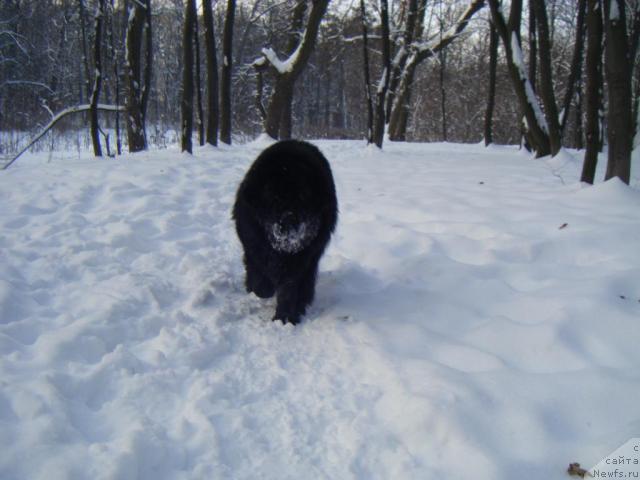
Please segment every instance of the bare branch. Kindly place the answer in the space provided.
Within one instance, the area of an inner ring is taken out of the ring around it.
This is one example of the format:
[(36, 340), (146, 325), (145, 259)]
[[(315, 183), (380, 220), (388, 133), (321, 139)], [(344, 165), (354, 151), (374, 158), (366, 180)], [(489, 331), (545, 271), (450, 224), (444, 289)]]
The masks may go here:
[[(69, 115), (77, 113), (89, 111), (91, 108), (91, 104), (84, 104), (67, 108), (55, 115), (50, 121), (27, 145), (6, 164), (2, 168), (2, 170), (6, 170), (24, 153), (39, 140), (53, 127), (63, 118)], [(102, 104), (97, 104), (97, 110), (113, 112), (124, 111), (124, 107)]]

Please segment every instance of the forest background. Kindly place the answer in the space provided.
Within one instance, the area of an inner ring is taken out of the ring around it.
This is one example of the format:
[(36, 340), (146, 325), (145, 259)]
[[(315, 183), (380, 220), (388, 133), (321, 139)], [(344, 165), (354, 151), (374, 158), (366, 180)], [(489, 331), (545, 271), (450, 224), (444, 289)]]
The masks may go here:
[(191, 134), (200, 143), (243, 141), (265, 131), (275, 138), (367, 138), (381, 146), (384, 131), (394, 141), (424, 141), (520, 143), (538, 155), (555, 154), (560, 146), (586, 149), (586, 158), (609, 144), (608, 176), (616, 175), (627, 181), (640, 95), (638, 48), (640, 13), (636, 0), (546, 0), (501, 2), (477, 0), (308, 1), (282, 0), (221, 1), (169, 0), (5, 0), (0, 8), (0, 155), (9, 160), (36, 135), (55, 122), (55, 130), (32, 148), (53, 149), (61, 142), (75, 142), (78, 149), (92, 144), (96, 155), (116, 155), (128, 146), (132, 152), (181, 140), (184, 150), (191, 150)]

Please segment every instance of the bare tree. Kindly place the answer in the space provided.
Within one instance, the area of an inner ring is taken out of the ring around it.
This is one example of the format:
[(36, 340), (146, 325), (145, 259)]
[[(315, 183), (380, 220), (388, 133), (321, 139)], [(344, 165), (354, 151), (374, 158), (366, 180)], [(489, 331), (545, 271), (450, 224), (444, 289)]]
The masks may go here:
[(399, 83), (404, 72), (407, 61), (413, 47), (414, 41), (421, 41), (424, 30), (424, 25), (427, 0), (409, 0), (402, 3), (403, 21), (403, 25), (402, 30), (397, 39), (394, 43), (398, 45), (392, 61), (392, 69), (389, 91), (387, 97), (387, 120), (389, 119)]
[(448, 47), (454, 40), (458, 38), (465, 29), (471, 19), (484, 5), (485, 0), (471, 0), (468, 6), (458, 17), (452, 27), (448, 29), (445, 33), (425, 42), (418, 42), (419, 38), (409, 47), (409, 54), (400, 75), (400, 80), (397, 87), (389, 119), (389, 139), (396, 141), (400, 141), (405, 139), (411, 92), (416, 70), (421, 63), (437, 54), (442, 50)]
[(105, 0), (99, 0), (95, 17), (94, 42), (94, 83), (90, 98), (90, 129), (94, 152), (94, 156), (101, 157), (102, 152), (99, 135), (98, 110), (97, 108), (102, 84), (102, 57), (101, 52), (102, 34), (105, 11)]
[(580, 81), (582, 70), (582, 61), (584, 54), (585, 18), (587, 0), (578, 0), (578, 12), (576, 24), (576, 33), (573, 53), (566, 90), (560, 117), (560, 126), (561, 134), (563, 134), (566, 127), (572, 100), (576, 89), (576, 83)]
[(537, 68), (538, 64), (537, 60), (538, 52), (538, 39), (536, 21), (536, 11), (535, 0), (531, 0), (528, 2), (529, 8), (529, 26), (528, 30), (529, 36), (529, 77), (533, 91), (537, 91)]
[(599, 113), (601, 102), (602, 74), (602, 40), (603, 34), (601, 0), (588, 0), (586, 17), (587, 31), (586, 74), (585, 98), (586, 106), (586, 148), (582, 172), (581, 181), (592, 184), (594, 180), (600, 143)]
[(531, 0), (535, 11), (536, 19), (536, 27), (538, 35), (538, 47), (540, 62), (540, 93), (544, 107), (547, 121), (550, 152), (553, 156), (557, 154), (561, 147), (560, 138), (560, 129), (558, 113), (553, 86), (552, 70), (551, 65), (551, 48), (549, 28), (545, 0)]
[[(141, 70), (141, 56), (143, 37), (143, 30), (150, 12), (148, 8), (148, 0), (145, 5), (139, 1), (133, 0), (128, 4), (128, 21), (126, 35), (126, 49), (125, 70), (127, 85), (126, 112), (128, 144), (130, 153), (146, 149), (145, 121), (146, 102), (144, 98), (148, 98), (148, 85), (142, 85)], [(150, 67), (147, 60), (146, 67)]]
[(207, 116), (206, 139), (207, 143), (216, 146), (218, 139), (218, 123), (219, 115), (218, 92), (218, 71), (215, 41), (213, 16), (211, 0), (203, 0), (202, 6), (203, 12), (205, 44), (207, 73)]
[[(281, 60), (271, 48), (263, 48), (261, 58), (254, 62), (254, 67), (259, 70), (269, 69), (275, 75), (275, 84), (269, 100), (264, 121), (264, 128), (266, 133), (273, 138), (289, 138), (291, 134), (290, 113), (290, 107), (292, 102), (294, 85), (307, 63), (315, 46), (320, 23), (326, 10), (329, 0), (313, 0), (304, 32), (294, 49), (285, 60)], [(292, 24), (296, 25), (296, 20), (300, 15), (301, 8), (294, 8)]]
[(232, 141), (231, 132), (232, 107), (231, 96), (231, 80), (233, 60), (233, 38), (236, 4), (235, 0), (228, 0), (227, 5), (223, 36), (223, 63), (222, 70), (221, 99), (221, 115), (220, 134), (222, 142), (230, 145)]
[(522, 0), (516, 0), (512, 1), (508, 23), (503, 14), (499, 0), (489, 0), (493, 22), (502, 40), (505, 50), (509, 73), (520, 107), (524, 114), (527, 127), (527, 136), (529, 143), (538, 157), (548, 155), (551, 150), (549, 136), (549, 127), (535, 94), (524, 61), (519, 32), (522, 14)]
[[(86, 8), (83, 0), (78, 0), (79, 17), (82, 52), (82, 61), (84, 69), (84, 82), (83, 80), (87, 98), (90, 96), (90, 86), (89, 88), (91, 77), (89, 63), (87, 42), (88, 44), (86, 29)], [(83, 103), (82, 88), (80, 91), (80, 103)]]
[(380, 148), (382, 148), (384, 136), (384, 131), (386, 123), (385, 106), (387, 92), (389, 88), (391, 69), (391, 54), (389, 24), (389, 19), (388, 4), (387, 0), (380, 0), (381, 31), (382, 39), (382, 63), (383, 69), (379, 83), (377, 88), (373, 127), (373, 142)]
[(113, 29), (114, 4), (114, 0), (110, 0), (110, 3), (108, 7), (107, 23), (106, 24), (107, 28), (108, 46), (109, 56), (111, 57), (114, 82), (115, 98), (115, 108), (116, 106), (115, 119), (116, 149), (117, 155), (122, 155), (122, 146), (120, 134), (120, 117), (119, 113), (120, 107), (120, 72), (119, 68), (120, 52), (116, 46)]
[(200, 51), (200, 45), (198, 20), (197, 13), (194, 22), (194, 34), (193, 38), (194, 42), (195, 62), (195, 78), (196, 106), (196, 120), (198, 131), (198, 137), (200, 146), (203, 146), (205, 141), (204, 122), (204, 118), (202, 100), (201, 64)]
[(182, 118), (181, 131), (181, 147), (183, 152), (192, 153), (193, 108), (194, 80), (193, 76), (194, 60), (193, 44), (194, 30), (194, 24), (197, 16), (195, 0), (187, 0), (185, 10), (183, 33), (183, 67), (182, 90), (181, 113)]
[(625, 2), (618, 0), (604, 0), (605, 34), (605, 69), (608, 88), (609, 105), (608, 116), (608, 160), (605, 178), (609, 179), (616, 176), (628, 184), (630, 179), (630, 163), (633, 137), (631, 113), (631, 72), (629, 54), (629, 47), (626, 24)]
[(638, 120), (640, 97), (640, 63), (637, 58), (637, 54), (640, 41), (640, 2), (636, 1), (631, 3), (634, 5), (632, 16), (631, 27), (629, 35), (630, 39), (629, 44), (629, 58), (631, 62), (631, 67), (632, 73), (635, 79), (633, 101), (632, 109), (633, 131), (637, 133), (638, 131)]
[(152, 24), (151, 7), (150, 0), (144, 0), (144, 10), (145, 14), (143, 20), (143, 24), (145, 43), (145, 62), (143, 72), (143, 77), (144, 83), (141, 88), (141, 105), (142, 125), (144, 132), (146, 143), (146, 120), (149, 98), (151, 90), (151, 85), (153, 66)]
[(365, 4), (364, 0), (360, 0), (360, 7), (362, 26), (363, 48), (363, 57), (364, 79), (365, 96), (367, 108), (367, 139), (368, 143), (373, 143), (373, 103), (371, 93), (370, 66), (369, 57), (368, 33)]
[(484, 137), (485, 145), (487, 146), (493, 142), (493, 132), (492, 128), (493, 120), (493, 116), (495, 105), (496, 83), (498, 44), (498, 34), (492, 22), (490, 22), (490, 43), (489, 48), (490, 52), (489, 57), (489, 76), (487, 100), (487, 105), (485, 113), (484, 126)]

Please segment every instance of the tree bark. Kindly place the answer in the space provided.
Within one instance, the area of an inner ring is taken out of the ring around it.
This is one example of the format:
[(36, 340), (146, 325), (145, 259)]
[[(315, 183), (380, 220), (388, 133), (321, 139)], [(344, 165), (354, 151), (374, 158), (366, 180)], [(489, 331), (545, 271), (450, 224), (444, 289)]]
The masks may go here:
[[(88, 99), (91, 93), (89, 88), (91, 77), (89, 63), (86, 28), (86, 12), (84, 2), (84, 0), (78, 0), (79, 12), (80, 27), (82, 51), (82, 61), (84, 69), (84, 90)], [(81, 103), (82, 101), (82, 90), (81, 92)]]
[[(257, 70), (262, 70), (269, 64), (276, 78), (274, 88), (269, 101), (264, 122), (265, 133), (275, 139), (279, 139), (281, 134), (291, 130), (286, 121), (283, 128), (283, 115), (287, 115), (287, 110), (290, 106), (292, 101), (295, 82), (302, 72), (307, 63), (315, 45), (320, 23), (326, 10), (329, 0), (313, 0), (312, 5), (301, 40), (297, 44), (292, 54), (283, 62), (278, 59), (273, 51), (269, 49), (263, 49), (263, 58), (253, 64)], [(295, 13), (298, 9), (294, 9), (294, 26), (295, 24)]]
[(631, 71), (629, 57), (629, 48), (626, 27), (625, 2), (620, 0), (604, 0), (605, 28), (605, 67), (608, 89), (609, 104), (608, 123), (608, 159), (605, 180), (617, 176), (628, 185), (630, 178), (630, 163), (633, 137), (631, 113)]
[(201, 61), (200, 54), (200, 48), (199, 31), (197, 13), (194, 22), (194, 41), (195, 63), (195, 81), (196, 103), (196, 110), (197, 114), (196, 117), (198, 132), (199, 145), (203, 146), (205, 142), (204, 131), (204, 121), (202, 99), (202, 93), (201, 70), (200, 65)]
[(386, 97), (389, 86), (391, 64), (390, 53), (390, 38), (389, 25), (388, 0), (380, 0), (382, 39), (382, 62), (383, 70), (379, 84), (377, 88), (374, 121), (373, 140), (378, 148), (382, 148), (384, 137), (384, 132), (386, 123), (385, 106)]
[(229, 145), (232, 143), (231, 132), (231, 118), (232, 114), (231, 91), (232, 67), (233, 53), (232, 49), (233, 45), (234, 17), (235, 18), (236, 0), (228, 0), (225, 19), (223, 37), (223, 61), (222, 72), (221, 95), (221, 112), (220, 135), (221, 141)]
[(446, 68), (446, 50), (441, 50), (439, 54), (440, 65), (439, 66), (439, 73), (441, 108), (441, 117), (442, 137), (444, 142), (447, 142), (448, 136), (447, 128), (446, 105), (446, 84), (445, 80)]
[(547, 16), (545, 0), (531, 0), (533, 4), (536, 15), (536, 21), (538, 36), (540, 64), (540, 92), (545, 110), (548, 128), (548, 132), (551, 155), (554, 156), (558, 153), (561, 147), (560, 127), (556, 100), (553, 85), (553, 76), (551, 64), (551, 47), (548, 18)]
[(507, 24), (502, 13), (500, 4), (498, 0), (488, 0), (491, 9), (492, 19), (502, 40), (505, 49), (509, 74), (517, 97), (527, 123), (527, 135), (532, 147), (535, 151), (537, 157), (548, 155), (551, 150), (548, 131), (548, 125), (536, 98), (524, 64), (519, 36), (519, 26), (522, 4), (521, 0), (513, 0), (511, 8), (509, 23)]
[(150, 0), (144, 0), (144, 9), (145, 13), (144, 20), (145, 42), (145, 62), (143, 74), (144, 83), (141, 90), (141, 109), (142, 125), (146, 144), (146, 122), (149, 96), (151, 89), (151, 85), (153, 65), (153, 53), (151, 19), (151, 9)]
[(581, 178), (582, 181), (593, 185), (600, 147), (599, 112), (601, 102), (602, 76), (602, 38), (603, 34), (601, 0), (588, 0), (586, 19), (587, 37), (585, 98), (586, 108), (586, 124), (585, 128), (586, 146)]
[(583, 115), (583, 98), (584, 94), (583, 89), (583, 81), (581, 77), (577, 79), (576, 91), (575, 120), (574, 143), (573, 147), (580, 150), (584, 149)]
[(132, 1), (129, 5), (128, 23), (126, 37), (126, 49), (125, 70), (127, 85), (126, 107), (127, 133), (130, 153), (146, 149), (146, 141), (141, 86), (141, 57), (142, 35), (146, 13), (144, 6), (138, 1)]
[(116, 150), (118, 155), (122, 155), (122, 145), (120, 133), (120, 116), (119, 112), (120, 104), (120, 81), (119, 62), (120, 58), (119, 51), (116, 47), (113, 31), (113, 20), (114, 0), (110, 0), (109, 9), (109, 13), (107, 17), (107, 33), (109, 44), (110, 56), (112, 60), (112, 65), (115, 87), (115, 105), (117, 109), (115, 115)]
[(94, 79), (94, 83), (90, 98), (90, 129), (94, 152), (94, 156), (101, 157), (102, 152), (99, 135), (98, 110), (97, 108), (102, 84), (102, 67), (101, 48), (103, 24), (105, 9), (105, 0), (99, 0), (95, 17), (94, 59), (95, 72)]
[(632, 107), (632, 118), (634, 135), (638, 130), (638, 114), (640, 98), (640, 66), (636, 60), (636, 56), (640, 40), (640, 5), (638, 2), (634, 2), (635, 6), (633, 13), (633, 19), (631, 25), (631, 31), (629, 34), (629, 57), (631, 61), (631, 67), (632, 74), (636, 79), (635, 83)]
[(489, 67), (489, 78), (488, 89), (487, 106), (485, 114), (484, 129), (484, 135), (485, 147), (493, 143), (493, 133), (492, 129), (493, 119), (493, 115), (495, 104), (496, 82), (498, 45), (498, 34), (492, 22), (490, 22), (490, 44), (489, 48), (490, 52)]
[(183, 67), (181, 112), (182, 123), (181, 134), (181, 146), (182, 150), (192, 154), (193, 108), (193, 97), (194, 91), (193, 80), (193, 59), (194, 55), (193, 48), (194, 24), (196, 17), (196, 9), (195, 0), (187, 0), (184, 20), (183, 39)]
[(218, 70), (214, 31), (214, 24), (211, 0), (203, 0), (203, 13), (207, 71), (207, 116), (206, 139), (207, 143), (217, 147), (218, 135), (218, 121), (219, 117), (218, 90)]
[(255, 65), (254, 66), (257, 72), (255, 103), (259, 113), (261, 119), (263, 123), (265, 122), (267, 117), (267, 113), (263, 103), (264, 79), (264, 73), (263, 69), (259, 68)]
[[(280, 124), (279, 139), (290, 139), (292, 136), (292, 109), (294, 89), (294, 82), (288, 82), (283, 87), (283, 102)], [(304, 25), (304, 19), (307, 9), (307, 1), (299, 1), (296, 5), (292, 17), (291, 28), (289, 32), (286, 50), (287, 56), (291, 56), (295, 51), (300, 40), (300, 36)]]
[(390, 118), (392, 109), (398, 87), (413, 43), (415, 39), (420, 40), (424, 30), (424, 20), (427, 0), (408, 0), (408, 4), (404, 29), (401, 36), (401, 44), (392, 62), (389, 90), (387, 94), (386, 114), (387, 122)]
[(389, 122), (389, 138), (393, 141), (401, 141), (405, 139), (408, 120), (409, 101), (411, 96), (411, 89), (417, 66), (425, 60), (434, 56), (454, 41), (464, 30), (475, 13), (484, 6), (486, 0), (471, 0), (466, 10), (460, 15), (455, 24), (438, 42), (418, 45), (412, 45), (403, 70), (401, 74), (391, 111)]
[(536, 21), (536, 13), (535, 0), (529, 0), (529, 74), (529, 78), (534, 92), (536, 91), (537, 75), (538, 39)]
[(369, 60), (368, 33), (365, 5), (364, 0), (360, 0), (360, 6), (362, 26), (363, 44), (363, 56), (364, 78), (365, 99), (367, 107), (367, 143), (373, 143), (373, 108), (371, 92), (371, 86)]
[(561, 135), (563, 135), (565, 130), (575, 89), (575, 85), (581, 76), (582, 70), (582, 60), (584, 53), (584, 43), (585, 27), (584, 22), (587, 0), (578, 0), (578, 14), (576, 24), (576, 37), (569, 76), (561, 113), (560, 124)]

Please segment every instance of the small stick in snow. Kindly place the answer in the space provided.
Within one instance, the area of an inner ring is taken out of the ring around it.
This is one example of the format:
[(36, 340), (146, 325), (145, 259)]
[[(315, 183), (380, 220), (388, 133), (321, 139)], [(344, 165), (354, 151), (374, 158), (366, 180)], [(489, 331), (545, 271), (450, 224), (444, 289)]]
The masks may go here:
[(571, 476), (578, 476), (582, 478), (586, 476), (593, 476), (588, 471), (582, 468), (581, 468), (579, 463), (571, 463), (567, 469), (567, 473)]

